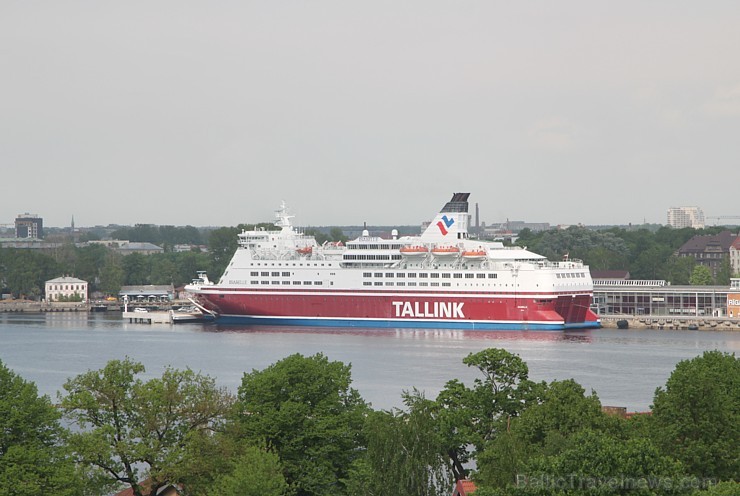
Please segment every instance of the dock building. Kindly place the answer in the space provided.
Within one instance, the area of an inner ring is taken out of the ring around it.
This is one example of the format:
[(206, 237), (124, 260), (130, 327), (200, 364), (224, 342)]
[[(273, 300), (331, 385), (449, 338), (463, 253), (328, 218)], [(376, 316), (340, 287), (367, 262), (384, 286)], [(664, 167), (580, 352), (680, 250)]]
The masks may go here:
[(731, 286), (699, 286), (671, 285), (662, 280), (594, 279), (594, 292), (592, 308), (599, 315), (613, 315), (663, 317), (727, 318), (740, 320), (740, 279), (731, 279)]

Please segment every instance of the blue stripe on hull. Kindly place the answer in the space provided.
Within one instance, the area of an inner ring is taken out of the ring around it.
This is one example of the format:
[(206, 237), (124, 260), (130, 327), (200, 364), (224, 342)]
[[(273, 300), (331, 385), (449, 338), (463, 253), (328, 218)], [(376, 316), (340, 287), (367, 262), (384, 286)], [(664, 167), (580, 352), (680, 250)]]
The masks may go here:
[(233, 315), (221, 315), (216, 320), (216, 324), (234, 325), (238, 324), (245, 325), (267, 325), (329, 327), (395, 328), (428, 328), (484, 330), (556, 330), (579, 329), (592, 329), (601, 327), (598, 322), (588, 322), (565, 324), (558, 323), (502, 322), (441, 321), (418, 320), (374, 320), (340, 319), (294, 318), (270, 317), (256, 317)]

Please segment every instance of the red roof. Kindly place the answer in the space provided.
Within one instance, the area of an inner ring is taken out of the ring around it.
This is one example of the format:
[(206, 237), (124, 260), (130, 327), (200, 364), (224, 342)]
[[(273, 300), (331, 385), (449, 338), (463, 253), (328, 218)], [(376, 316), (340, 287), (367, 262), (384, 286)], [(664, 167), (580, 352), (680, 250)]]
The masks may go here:
[(474, 493), (476, 489), (475, 483), (470, 480), (465, 479), (463, 480), (459, 480), (456, 482), (456, 486), (452, 496), (466, 496), (470, 495)]

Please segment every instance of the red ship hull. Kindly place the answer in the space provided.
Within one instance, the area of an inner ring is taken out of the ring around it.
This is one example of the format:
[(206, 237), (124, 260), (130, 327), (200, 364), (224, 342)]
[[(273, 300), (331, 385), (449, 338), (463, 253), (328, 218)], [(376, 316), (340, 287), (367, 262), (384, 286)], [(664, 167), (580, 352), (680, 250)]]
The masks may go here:
[(598, 317), (590, 310), (591, 294), (515, 295), (511, 293), (478, 293), (446, 295), (438, 293), (396, 292), (389, 294), (354, 291), (336, 292), (315, 290), (310, 292), (248, 289), (244, 288), (210, 288), (198, 295), (201, 304), (219, 315), (219, 323), (254, 323), (287, 325), (390, 327), (433, 327), (487, 329), (544, 329), (595, 328), (600, 327)]

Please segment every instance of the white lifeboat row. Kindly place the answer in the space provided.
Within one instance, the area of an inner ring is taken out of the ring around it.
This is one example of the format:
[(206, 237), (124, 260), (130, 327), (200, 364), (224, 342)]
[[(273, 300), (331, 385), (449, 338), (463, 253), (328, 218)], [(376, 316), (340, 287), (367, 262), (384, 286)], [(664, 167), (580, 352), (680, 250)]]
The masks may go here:
[(400, 248), (400, 252), (404, 257), (413, 258), (419, 258), (427, 256), (430, 252), (434, 257), (447, 258), (461, 257), (470, 260), (478, 260), (487, 258), (487, 252), (482, 248), (465, 250), (461, 250), (458, 246), (450, 245), (440, 245), (434, 246), (431, 250), (425, 246), (419, 245), (411, 245)]

